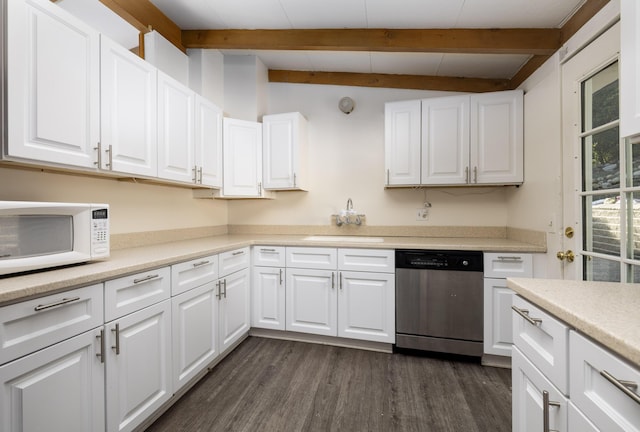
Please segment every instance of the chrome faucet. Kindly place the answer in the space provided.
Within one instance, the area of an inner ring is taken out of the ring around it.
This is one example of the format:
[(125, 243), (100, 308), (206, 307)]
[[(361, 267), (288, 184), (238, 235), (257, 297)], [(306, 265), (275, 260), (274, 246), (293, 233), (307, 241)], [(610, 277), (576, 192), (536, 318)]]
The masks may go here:
[[(344, 224), (352, 224), (361, 225), (362, 221), (360, 215), (355, 213), (357, 212), (353, 208), (353, 203), (351, 198), (348, 198), (346, 208), (336, 215), (336, 225), (341, 226)], [(352, 220), (351, 216), (355, 216), (355, 220)]]
[(353, 208), (353, 203), (351, 198), (348, 198), (347, 202), (346, 207), (347, 212), (351, 210), (352, 212)]

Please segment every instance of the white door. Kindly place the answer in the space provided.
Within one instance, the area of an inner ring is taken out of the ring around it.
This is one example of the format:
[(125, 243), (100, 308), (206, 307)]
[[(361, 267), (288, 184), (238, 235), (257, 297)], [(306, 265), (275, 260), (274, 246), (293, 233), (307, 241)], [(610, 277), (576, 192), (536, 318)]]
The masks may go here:
[(264, 185), (265, 189), (289, 189), (294, 188), (295, 177), (296, 173), (299, 169), (296, 165), (298, 160), (297, 153), (298, 122), (295, 113), (263, 116), (263, 169)]
[(337, 336), (337, 306), (336, 271), (286, 268), (286, 330), (307, 333), (331, 336)]
[(6, 20), (7, 42), (7, 78), (8, 152), (10, 156), (46, 162), (96, 169), (97, 159), (96, 154), (99, 136), (99, 33), (49, 1), (6, 1), (7, 14), (10, 18)]
[(92, 330), (0, 367), (0, 429), (4, 432), (79, 432), (104, 430), (104, 366), (100, 361), (100, 335), (100, 330)]
[(227, 276), (221, 280), (219, 310), (220, 327), (219, 350), (223, 352), (246, 334), (250, 327), (250, 273), (248, 268)]
[(396, 185), (419, 185), (421, 173), (421, 103), (419, 99), (410, 101), (390, 102), (385, 104), (385, 185), (391, 186)]
[(523, 183), (523, 155), (524, 151), (523, 116), (523, 92), (519, 90), (480, 94), (471, 96), (470, 119), (470, 162), (469, 166), (470, 174), (469, 182), (475, 184), (500, 184)]
[(470, 140), (469, 133), (469, 124), (470, 102), (469, 96), (455, 96), (449, 97), (426, 99), (422, 100), (422, 184), (430, 185), (447, 184), (465, 184), (470, 182), (469, 151)]
[(190, 183), (195, 183), (197, 172), (194, 153), (194, 123), (195, 93), (189, 88), (162, 72), (158, 71), (158, 177), (173, 180)]
[(620, 139), (619, 115), (618, 55), (620, 42), (619, 23), (610, 29), (564, 64), (562, 68), (563, 102), (563, 161), (564, 183), (563, 198), (564, 226), (569, 232), (564, 237), (564, 245), (558, 256), (563, 259), (564, 279), (640, 282), (640, 252), (640, 231), (640, 211), (636, 198), (640, 183), (640, 153), (637, 145), (632, 145)]
[(223, 195), (228, 196), (258, 197), (261, 195), (262, 183), (262, 129), (260, 123), (235, 119), (224, 118), (223, 127), (223, 148), (224, 168)]
[(131, 431), (172, 396), (171, 311), (171, 301), (165, 300), (105, 325), (107, 377), (106, 382), (107, 431)]
[(216, 188), (221, 188), (223, 171), (222, 164), (222, 122), (223, 114), (221, 109), (211, 102), (199, 95), (196, 95), (195, 102), (195, 163), (197, 167), (197, 183)]
[(213, 281), (172, 298), (172, 340), (173, 362), (173, 387), (174, 393), (193, 378), (217, 357), (218, 303), (216, 285)]
[(101, 35), (101, 143), (100, 168), (129, 174), (156, 177), (157, 173), (157, 70), (150, 64), (106, 37)]
[(490, 278), (484, 277), (484, 310), (485, 316), (483, 345), (485, 354), (504, 356), (511, 356), (513, 340), (512, 319), (512, 303), (515, 293), (507, 287), (506, 279)]
[(389, 343), (395, 343), (395, 274), (386, 273), (349, 272), (339, 271), (338, 292), (338, 336), (355, 339)]
[(252, 327), (279, 330), (285, 330), (285, 272), (283, 268), (273, 267), (259, 267), (253, 267), (252, 288)]

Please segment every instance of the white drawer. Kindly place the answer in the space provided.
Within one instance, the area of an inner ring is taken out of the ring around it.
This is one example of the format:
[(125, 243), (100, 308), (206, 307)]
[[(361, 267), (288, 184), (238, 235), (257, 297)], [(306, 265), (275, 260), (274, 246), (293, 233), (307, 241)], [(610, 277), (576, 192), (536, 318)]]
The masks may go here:
[(163, 267), (163, 268), (152, 270), (142, 273), (116, 279), (105, 282), (105, 321), (108, 322), (166, 299), (170, 298), (170, 290), (171, 280), (169, 267)]
[(337, 249), (333, 248), (296, 247), (286, 247), (286, 267), (315, 269), (326, 270), (333, 270), (337, 269)]
[(484, 277), (496, 278), (519, 277), (533, 277), (533, 258), (532, 254), (510, 253), (484, 253)]
[(219, 254), (219, 277), (221, 278), (242, 269), (249, 267), (250, 261), (250, 251), (249, 247), (243, 248), (225, 252)]
[(213, 255), (177, 264), (171, 266), (171, 295), (174, 296), (206, 283), (218, 279), (218, 255)]
[(0, 365), (7, 362), (91, 329), (102, 325), (104, 321), (103, 316), (103, 284), (97, 284), (6, 306), (0, 308)]
[(254, 246), (252, 249), (252, 264), (255, 266), (280, 267), (285, 267), (286, 263), (285, 251), (285, 247), (277, 246)]
[[(632, 396), (626, 394), (601, 373), (609, 374), (611, 380), (628, 381), (640, 386), (640, 371), (596, 343), (571, 330), (570, 337), (570, 384), (571, 398), (576, 407), (588, 417), (599, 430), (610, 432), (640, 432), (640, 403), (635, 401)], [(636, 389), (628, 389), (640, 402), (640, 390)]]
[(514, 310), (512, 315), (513, 319), (513, 337), (514, 343), (535, 365), (546, 377), (567, 396), (569, 390), (568, 381), (568, 347), (569, 329), (565, 324), (518, 296), (514, 296), (513, 305), (537, 323), (530, 322)]
[(395, 250), (359, 249), (338, 249), (338, 267), (340, 270), (390, 273), (395, 273)]

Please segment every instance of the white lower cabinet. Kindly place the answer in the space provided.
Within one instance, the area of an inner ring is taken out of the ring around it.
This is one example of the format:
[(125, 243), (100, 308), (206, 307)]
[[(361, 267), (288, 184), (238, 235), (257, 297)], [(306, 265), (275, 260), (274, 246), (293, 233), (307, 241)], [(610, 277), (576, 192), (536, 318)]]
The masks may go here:
[(600, 430), (569, 400), (568, 407), (568, 426), (570, 431), (575, 432), (600, 432)]
[(252, 327), (279, 330), (285, 330), (285, 269), (281, 267), (273, 267), (255, 266), (252, 271)]
[(336, 271), (327, 270), (286, 268), (286, 330), (329, 336), (337, 336), (337, 303), (336, 280)]
[(171, 360), (171, 300), (166, 300), (120, 318), (105, 325), (107, 380), (106, 391), (107, 431), (131, 431), (168, 400), (173, 394)]
[(219, 313), (219, 333), (220, 337), (219, 344), (219, 351), (223, 352), (232, 346), (249, 332), (250, 324), (250, 273), (248, 268), (236, 272), (226, 276), (218, 281)]
[(104, 415), (104, 367), (100, 359), (100, 329), (94, 329), (6, 364), (0, 367), (0, 380), (2, 387), (0, 394), (0, 429), (4, 432), (79, 432), (104, 430), (105, 419)]
[[(563, 432), (568, 431), (568, 400), (522, 353), (518, 348), (514, 348), (512, 358), (512, 385), (513, 403), (512, 407), (513, 431), (524, 432), (554, 431)], [(545, 428), (545, 418), (549, 420)]]

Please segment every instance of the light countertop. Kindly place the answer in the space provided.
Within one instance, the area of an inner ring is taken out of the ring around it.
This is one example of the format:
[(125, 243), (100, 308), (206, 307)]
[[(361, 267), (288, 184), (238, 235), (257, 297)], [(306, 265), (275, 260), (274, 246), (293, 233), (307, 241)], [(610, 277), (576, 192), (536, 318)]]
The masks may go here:
[(640, 367), (640, 284), (630, 284), (539, 279), (511, 278), (507, 280), (507, 286), (523, 297), (609, 349), (629, 361), (637, 367)]
[(109, 259), (70, 267), (16, 276), (0, 277), (0, 305), (66, 290), (172, 264), (251, 245), (302, 246), (327, 247), (348, 247), (386, 249), (414, 249), (475, 250), (487, 252), (545, 252), (544, 247), (507, 239), (477, 238), (400, 237), (384, 237), (382, 242), (366, 243), (350, 241), (310, 241), (299, 235), (259, 235), (253, 234), (239, 235), (235, 234), (208, 237), (112, 251)]

